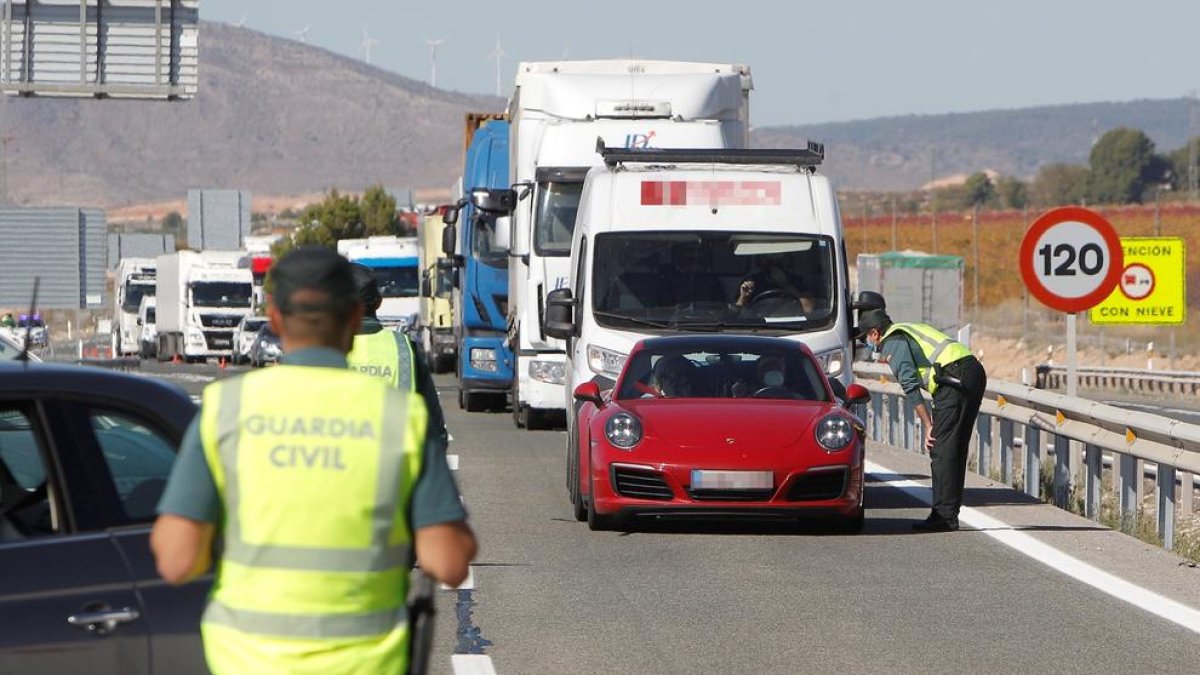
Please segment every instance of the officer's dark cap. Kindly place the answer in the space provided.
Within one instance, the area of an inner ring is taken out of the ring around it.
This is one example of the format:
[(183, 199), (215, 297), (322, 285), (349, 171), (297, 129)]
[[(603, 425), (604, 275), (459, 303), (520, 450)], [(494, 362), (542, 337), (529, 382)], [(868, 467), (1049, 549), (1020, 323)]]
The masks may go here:
[(359, 263), (351, 263), (353, 271), (355, 283), (359, 300), (368, 308), (372, 308), (382, 301), (382, 296), (379, 290), (378, 284), (371, 270), (366, 266)]
[[(303, 246), (289, 252), (273, 265), (270, 272), (274, 291), (272, 296), (275, 304), (285, 314), (301, 312), (325, 312), (344, 316), (359, 302), (353, 267), (348, 260), (331, 249), (318, 246)], [(292, 296), (303, 289), (325, 293), (326, 298), (318, 302), (295, 302)]]
[(872, 309), (861, 312), (859, 316), (856, 338), (863, 338), (870, 329), (883, 329), (892, 324), (892, 320), (884, 309)]

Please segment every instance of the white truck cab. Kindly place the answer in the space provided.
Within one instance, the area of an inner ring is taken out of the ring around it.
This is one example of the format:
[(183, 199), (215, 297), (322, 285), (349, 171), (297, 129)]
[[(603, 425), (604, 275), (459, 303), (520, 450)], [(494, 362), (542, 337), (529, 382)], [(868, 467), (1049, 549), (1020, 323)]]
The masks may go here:
[(847, 263), (838, 203), (831, 181), (815, 172), (825, 153), (821, 145), (812, 143), (803, 150), (650, 150), (597, 148), (606, 164), (589, 172), (584, 185), (571, 247), (570, 277), (563, 289), (551, 292), (547, 300), (546, 333), (567, 340), (566, 396), (580, 383), (594, 380), (611, 385), (634, 344), (641, 339), (662, 334), (721, 331), (781, 336), (802, 341), (816, 354), (830, 377), (849, 384), (852, 324)]
[(587, 170), (602, 164), (595, 150), (597, 136), (611, 147), (646, 148), (739, 148), (748, 145), (750, 72), (745, 65), (616, 59), (612, 60), (523, 63), (518, 66), (516, 88), (507, 112), (510, 120), (509, 175), (518, 197), (512, 216), (508, 301), (509, 339), (515, 358), (511, 397), (516, 425), (532, 428), (568, 409), (564, 387), (567, 382), (565, 344), (544, 331), (543, 320), (547, 293), (568, 286), (572, 235)]

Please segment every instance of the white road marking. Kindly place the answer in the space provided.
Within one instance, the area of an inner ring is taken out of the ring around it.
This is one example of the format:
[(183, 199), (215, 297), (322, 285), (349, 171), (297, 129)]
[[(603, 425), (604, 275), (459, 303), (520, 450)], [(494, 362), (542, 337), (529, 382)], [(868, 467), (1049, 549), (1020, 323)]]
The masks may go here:
[(446, 456), (449, 467), (451, 471), (457, 471), (459, 467), (459, 456), (456, 454), (447, 454)]
[(452, 587), (445, 584), (439, 584), (441, 590), (447, 591), (468, 590), (475, 590), (474, 569), (471, 565), (468, 570), (468, 576), (460, 586), (456, 587)]
[(455, 675), (497, 675), (489, 655), (461, 654), (454, 654), (452, 657), (452, 669)]
[[(1003, 544), (1047, 566), (1103, 592), (1192, 631), (1200, 634), (1200, 611), (1136, 585), (1068, 555), (1001, 521), (970, 507), (962, 507), (959, 517), (960, 523), (964, 523)], [(897, 473), (873, 462), (867, 461), (864, 468), (881, 479), (881, 483), (898, 489), (926, 504), (931, 504), (930, 488), (910, 480), (883, 480), (883, 475)]]

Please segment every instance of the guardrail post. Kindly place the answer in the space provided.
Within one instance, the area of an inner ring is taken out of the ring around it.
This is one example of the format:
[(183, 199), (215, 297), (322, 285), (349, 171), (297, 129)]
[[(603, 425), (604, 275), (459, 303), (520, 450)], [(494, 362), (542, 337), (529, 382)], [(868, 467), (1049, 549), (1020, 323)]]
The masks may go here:
[(1156, 481), (1157, 515), (1157, 527), (1158, 533), (1162, 540), (1162, 545), (1169, 550), (1173, 548), (1174, 542), (1175, 500), (1175, 492), (1176, 472), (1175, 468), (1160, 463), (1157, 467)]
[(1194, 477), (1192, 473), (1186, 472), (1180, 473), (1180, 505), (1179, 509), (1182, 515), (1187, 516), (1192, 515), (1193, 509)]
[(1013, 482), (1014, 429), (1014, 423), (1010, 420), (1002, 419), (1000, 423), (1000, 458), (1001, 480), (1006, 484), (1011, 486)]
[(1025, 450), (1024, 473), (1024, 489), (1025, 493), (1036, 498), (1040, 496), (1040, 447), (1041, 443), (1040, 436), (1040, 429), (1031, 425), (1026, 425), (1026, 430), (1024, 442)]
[(1069, 469), (1071, 449), (1070, 439), (1065, 436), (1056, 434), (1054, 440), (1055, 463), (1053, 480), (1054, 498), (1054, 504), (1060, 508), (1069, 510), (1071, 474)]
[(1103, 453), (1101, 448), (1095, 445), (1087, 444), (1084, 449), (1086, 464), (1085, 491), (1085, 515), (1092, 520), (1097, 520), (1099, 516), (1102, 497)]
[(900, 397), (893, 395), (887, 396), (888, 422), (888, 445), (895, 447), (900, 445), (900, 418), (899, 414), (900, 402)]
[(976, 423), (977, 441), (978, 472), (981, 476), (989, 477), (991, 465), (992, 444), (992, 417), (989, 415), (978, 415)]
[(882, 426), (884, 422), (883, 414), (884, 412), (884, 397), (880, 395), (872, 396), (870, 417), (871, 437), (873, 441), (878, 442), (882, 441), (883, 433)]
[(1138, 484), (1142, 479), (1138, 472), (1137, 461), (1133, 455), (1120, 454), (1119, 498), (1122, 527), (1124, 528), (1126, 522), (1132, 523), (1138, 509)]
[(903, 403), (904, 415), (903, 426), (904, 432), (904, 447), (909, 450), (916, 450), (918, 446), (914, 442), (914, 430), (917, 425), (915, 423), (915, 414), (913, 406), (906, 398)]

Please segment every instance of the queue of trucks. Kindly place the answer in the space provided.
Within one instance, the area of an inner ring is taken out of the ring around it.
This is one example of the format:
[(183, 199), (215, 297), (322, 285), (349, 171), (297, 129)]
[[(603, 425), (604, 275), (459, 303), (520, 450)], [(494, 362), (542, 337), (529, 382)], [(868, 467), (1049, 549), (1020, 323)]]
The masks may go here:
[[(518, 427), (537, 428), (559, 423), (572, 406), (572, 387), (586, 381), (612, 383), (632, 345), (645, 336), (669, 333), (722, 330), (777, 335), (806, 342), (834, 380), (849, 383), (852, 322), (848, 269), (840, 214), (832, 184), (817, 172), (825, 153), (820, 143), (789, 150), (749, 150), (749, 94), (753, 87), (749, 67), (731, 64), (621, 60), (519, 63), (515, 89), (504, 117), (473, 124), (479, 115), (467, 117), (468, 137), (460, 199), (447, 212), (448, 233), (443, 252), (455, 265), (454, 328), (458, 337), (460, 402), (467, 410), (478, 408), (470, 396), (482, 390), (473, 364), (496, 362), (487, 385), (505, 393)], [(788, 290), (742, 298), (742, 284), (753, 279)], [(507, 289), (485, 283), (487, 272), (507, 268)], [(507, 176), (500, 174), (496, 152), (501, 136), (508, 147)]]

